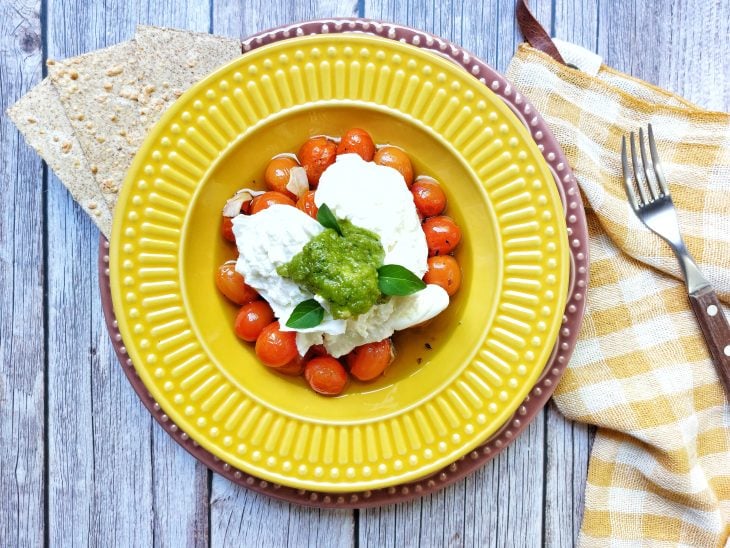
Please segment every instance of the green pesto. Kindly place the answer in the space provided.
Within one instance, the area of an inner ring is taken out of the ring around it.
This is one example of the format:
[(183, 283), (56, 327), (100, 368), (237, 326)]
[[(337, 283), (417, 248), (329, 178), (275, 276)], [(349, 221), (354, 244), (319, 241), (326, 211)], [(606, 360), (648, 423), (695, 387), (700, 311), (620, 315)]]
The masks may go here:
[(334, 229), (326, 229), (320, 234), (311, 239), (297, 255), (288, 263), (280, 266), (277, 271), (280, 275), (291, 279), (303, 288), (326, 299), (334, 318), (340, 319), (352, 317), (366, 312), (379, 301), (381, 294), (379, 289), (377, 269), (381, 266), (384, 258), (384, 252), (379, 236), (368, 230), (356, 226), (342, 219), (339, 224), (343, 234), (341, 237)]

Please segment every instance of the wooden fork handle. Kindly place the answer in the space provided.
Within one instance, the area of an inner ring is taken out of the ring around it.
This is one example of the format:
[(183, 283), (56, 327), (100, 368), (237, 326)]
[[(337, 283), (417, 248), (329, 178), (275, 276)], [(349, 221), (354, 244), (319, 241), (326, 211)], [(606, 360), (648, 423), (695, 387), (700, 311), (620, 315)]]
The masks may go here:
[(727, 397), (730, 401), (730, 325), (723, 311), (719, 300), (713, 289), (709, 286), (689, 295), (690, 302), (707, 344), (718, 374), (726, 392)]

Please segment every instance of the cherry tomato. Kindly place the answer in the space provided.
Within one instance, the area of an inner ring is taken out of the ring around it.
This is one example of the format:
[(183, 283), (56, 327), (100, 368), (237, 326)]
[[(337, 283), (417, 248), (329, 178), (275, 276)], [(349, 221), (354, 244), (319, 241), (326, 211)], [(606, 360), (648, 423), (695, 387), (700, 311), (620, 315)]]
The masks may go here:
[(328, 356), (327, 350), (324, 345), (320, 344), (318, 345), (314, 345), (310, 347), (307, 353), (307, 357), (311, 358), (318, 357)]
[(305, 142), (300, 149), (298, 155), (301, 165), (305, 168), (310, 185), (316, 187), (322, 174), (331, 164), (335, 162), (337, 151), (337, 144), (330, 140), (324, 137), (314, 137)]
[(455, 294), (460, 287), (462, 275), (460, 267), (457, 261), (453, 256), (447, 255), (432, 256), (428, 260), (428, 270), (424, 277), (424, 281), (428, 284), (435, 284), (441, 287), (451, 296)]
[(351, 128), (343, 135), (337, 148), (337, 155), (351, 153), (355, 153), (361, 156), (364, 161), (372, 161), (375, 154), (375, 145), (371, 137), (367, 131), (359, 128)]
[(297, 197), (286, 188), (289, 181), (291, 169), (299, 165), (293, 158), (285, 156), (281, 156), (271, 159), (266, 168), (264, 177), (266, 186), (269, 190), (279, 192), (287, 196), (293, 200)]
[(415, 182), (411, 188), (411, 190), (417, 210), (425, 217), (429, 217), (441, 214), (444, 210), (446, 206), (446, 197), (441, 187), (436, 181), (428, 179), (420, 179)]
[(350, 369), (350, 373), (359, 380), (364, 381), (372, 380), (381, 375), (386, 368), (394, 360), (394, 353), (393, 346), (389, 338), (379, 342), (369, 343), (358, 347), (351, 351), (347, 356), (347, 362)]
[(258, 357), (265, 365), (275, 368), (281, 367), (287, 364), (295, 358), (298, 354), (296, 343), (296, 333), (292, 331), (281, 331), (279, 322), (277, 321), (265, 326), (256, 340), (255, 351)]
[(316, 220), (318, 211), (318, 208), (315, 203), (314, 199), (315, 191), (309, 191), (297, 200), (296, 207), (310, 216)]
[(348, 379), (347, 372), (338, 360), (332, 357), (317, 357), (307, 362), (304, 369), (304, 375), (311, 388), (318, 393), (325, 395), (336, 395), (341, 393), (345, 387)]
[(223, 238), (231, 242), (235, 242), (235, 237), (233, 231), (232, 218), (223, 216), (221, 226), (221, 233)]
[(269, 304), (263, 300), (258, 300), (246, 304), (242, 306), (235, 320), (234, 328), (237, 335), (242, 339), (248, 342), (254, 342), (258, 337), (266, 326), (270, 324), (274, 321), (274, 314)]
[(278, 204), (295, 206), (295, 202), (285, 194), (275, 191), (269, 191), (256, 197), (252, 202), (250, 210), (251, 214), (255, 214), (273, 205)]
[(235, 304), (242, 305), (258, 299), (259, 295), (257, 291), (245, 283), (243, 276), (235, 270), (235, 261), (229, 261), (220, 266), (216, 273), (215, 282), (220, 292), (227, 298)]
[(429, 252), (429, 256), (444, 255), (451, 253), (457, 246), (461, 239), (461, 232), (457, 224), (450, 217), (444, 216), (438, 216), (426, 219), (422, 226), (426, 239)]
[(408, 188), (412, 187), (414, 176), (413, 166), (410, 159), (404, 151), (396, 147), (390, 146), (385, 146), (377, 151), (374, 157), (374, 163), (386, 166), (396, 169), (403, 177)]
[(276, 369), (277, 372), (287, 375), (292, 376), (297, 376), (301, 375), (304, 370), (305, 360), (301, 356), (297, 355), (294, 359), (285, 365)]

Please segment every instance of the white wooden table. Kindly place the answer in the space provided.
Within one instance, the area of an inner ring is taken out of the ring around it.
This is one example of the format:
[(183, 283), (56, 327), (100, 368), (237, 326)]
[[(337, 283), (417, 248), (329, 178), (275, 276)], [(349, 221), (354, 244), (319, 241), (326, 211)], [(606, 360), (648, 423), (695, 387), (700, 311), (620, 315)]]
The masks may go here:
[[(233, 485), (196, 462), (157, 426), (128, 384), (112, 351), (102, 318), (97, 279), (97, 230), (3, 115), (0, 130), (0, 422), (0, 546), (278, 546), (387, 546), (424, 545), (566, 546), (574, 544), (579, 527), (592, 431), (586, 426), (566, 422), (552, 406), (542, 413), (523, 435), (493, 462), (454, 486), (412, 503), (361, 511), (319, 511), (277, 502)], [(412, 25), (458, 42), (503, 72), (520, 39), (515, 23), (513, 0), (461, 0), (457, 2), (410, 2), (391, 0), (260, 0), (241, 2), (225, 0), (4, 0), (0, 5), (0, 105), (3, 111), (43, 77), (45, 59), (72, 56), (130, 38), (137, 23), (171, 26), (238, 37), (287, 22), (321, 17), (359, 15)], [(612, 66), (675, 91), (708, 108), (727, 110), (730, 106), (730, 1), (712, 0), (646, 2), (642, 0), (533, 0), (535, 13), (553, 34), (597, 51)]]

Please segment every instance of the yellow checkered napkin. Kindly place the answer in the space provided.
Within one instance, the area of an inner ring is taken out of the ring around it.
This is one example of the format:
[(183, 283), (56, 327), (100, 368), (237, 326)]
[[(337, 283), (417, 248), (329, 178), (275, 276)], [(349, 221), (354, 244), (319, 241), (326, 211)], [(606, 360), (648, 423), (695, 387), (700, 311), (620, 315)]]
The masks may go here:
[(667, 246), (640, 223), (628, 206), (622, 184), (620, 160), (621, 136), (651, 123), (687, 246), (724, 303), (730, 303), (730, 115), (705, 111), (679, 97), (605, 67), (584, 49), (558, 42), (561, 55), (584, 70), (570, 69), (530, 46), (521, 45), (506, 75), (543, 115), (562, 146), (581, 186), (589, 222), (591, 265), (586, 315), (575, 354), (555, 394), (556, 404), (568, 418), (599, 426), (591, 457), (580, 543), (584, 546), (626, 546), (648, 545), (726, 546), (730, 533), (730, 409), (689, 304), (676, 260)]

